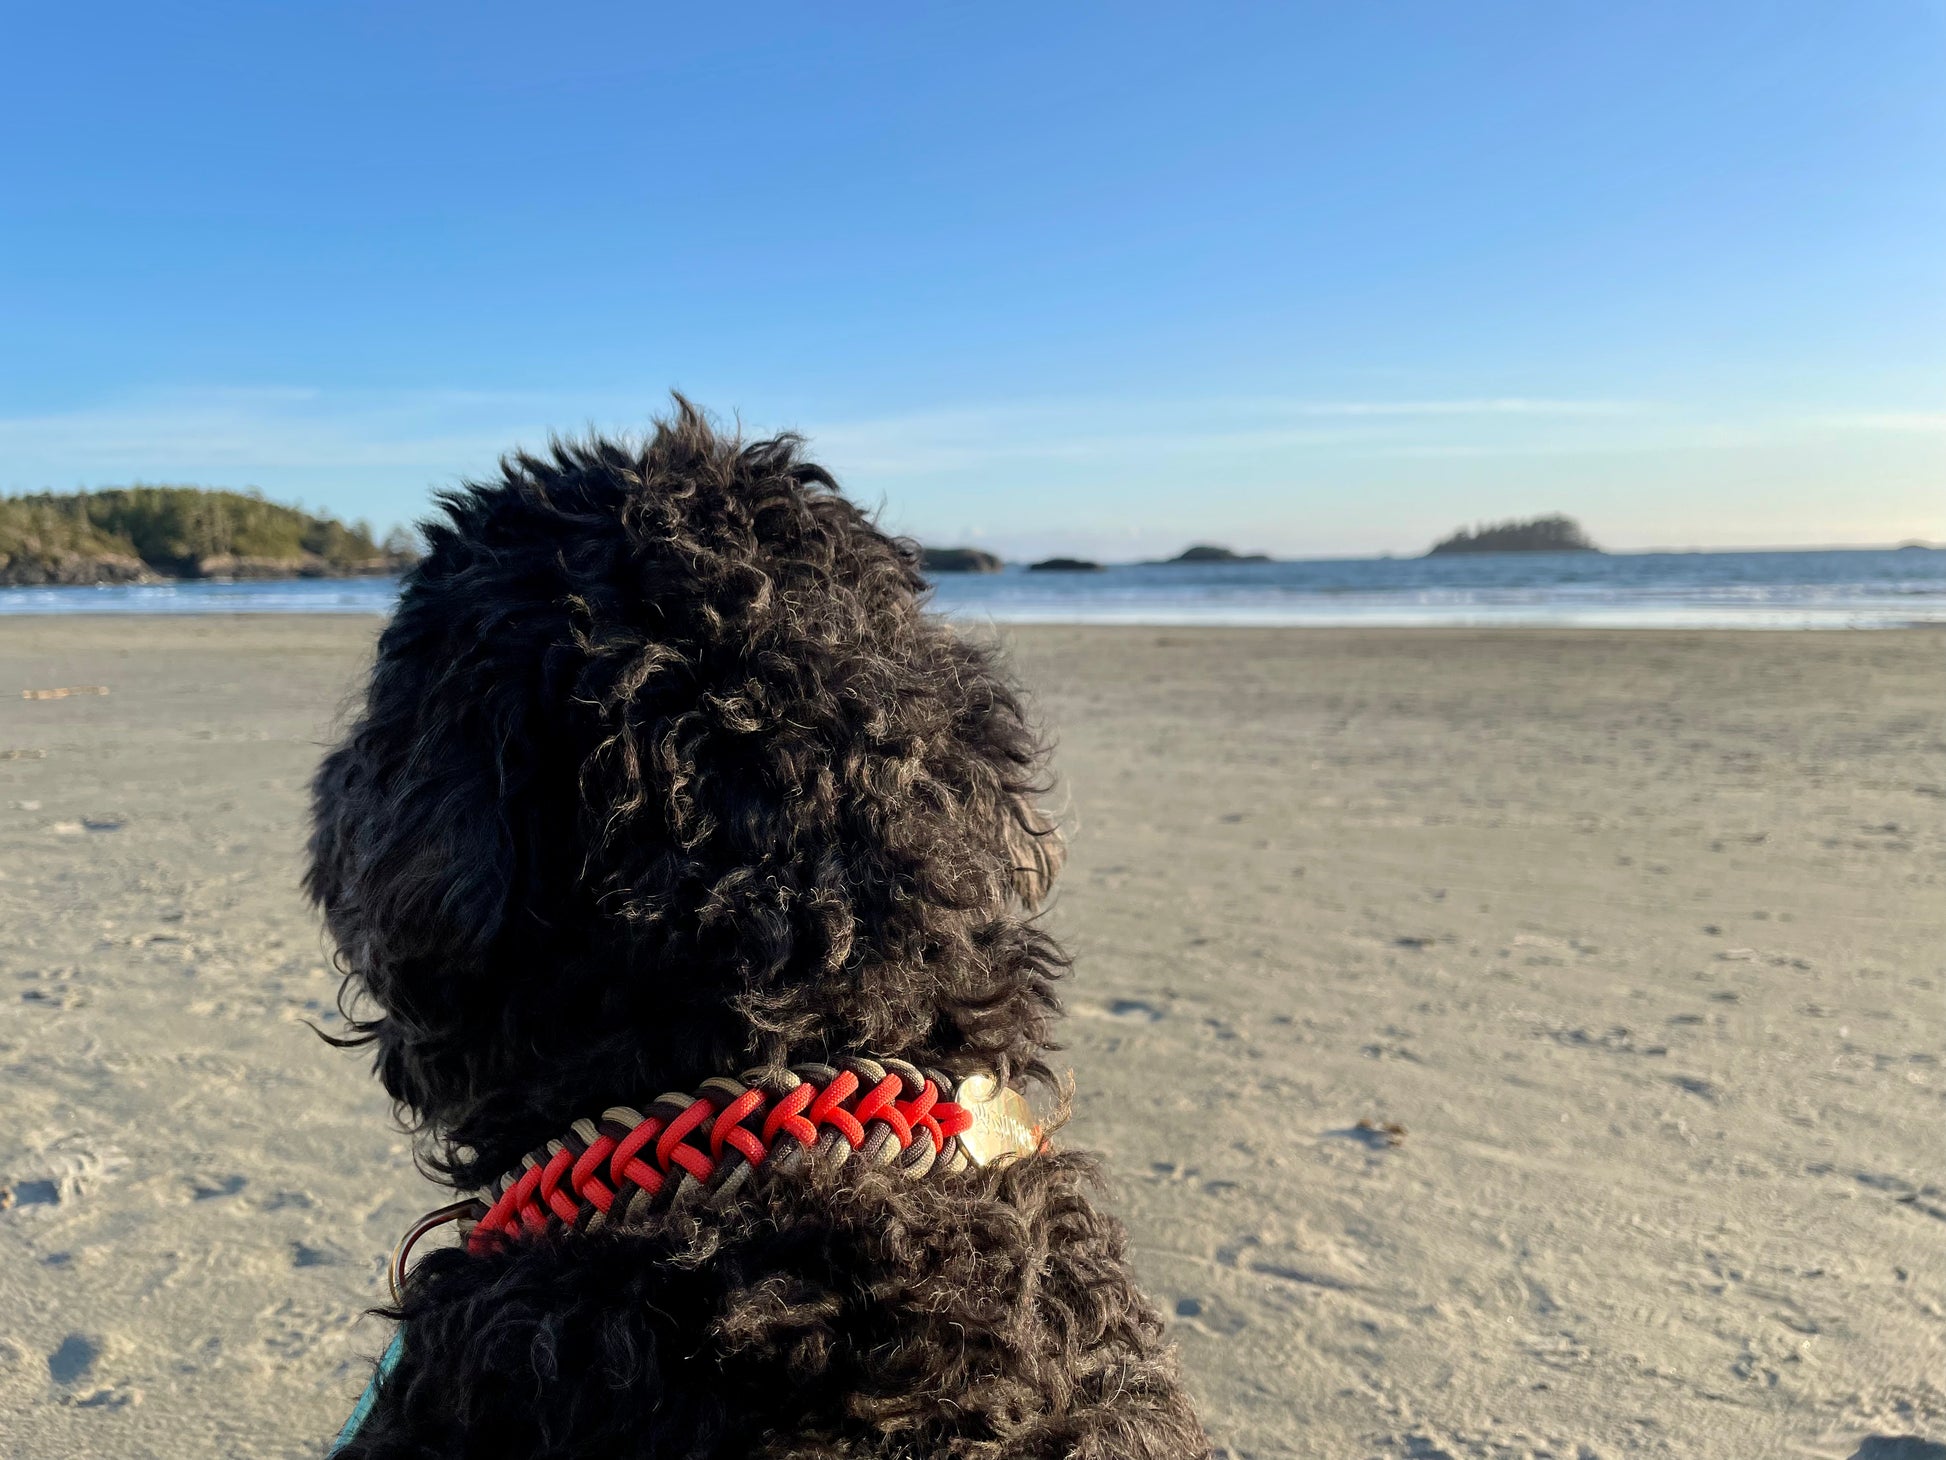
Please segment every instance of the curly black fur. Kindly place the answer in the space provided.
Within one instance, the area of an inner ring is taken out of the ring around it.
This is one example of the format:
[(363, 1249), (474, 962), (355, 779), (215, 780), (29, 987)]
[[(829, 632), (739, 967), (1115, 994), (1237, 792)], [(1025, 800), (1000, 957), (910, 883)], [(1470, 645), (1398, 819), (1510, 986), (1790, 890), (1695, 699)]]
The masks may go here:
[[(1031, 917), (1060, 863), (1059, 842), (1037, 807), (1045, 752), (995, 657), (925, 612), (914, 548), (883, 534), (788, 437), (742, 445), (681, 402), (645, 445), (593, 439), (505, 460), (500, 480), (450, 494), (380, 645), (362, 716), (316, 775), (309, 886), (338, 945), (349, 999), (377, 1006), (354, 1039), (375, 1045), (377, 1072), (453, 1185), (476, 1188), (576, 1118), (730, 1071), (859, 1053), (1043, 1081), (1062, 954)], [(913, 1181), (857, 1170), (768, 1183), (719, 1212), (675, 1214), (653, 1229), (514, 1244), (488, 1257), (441, 1251), (420, 1264), (404, 1302), (404, 1356), (347, 1456), (1196, 1457), (1207, 1450), (1153, 1312), (1130, 1283), (1120, 1226), (1090, 1202), (1091, 1162), (1045, 1154), (997, 1170)]]

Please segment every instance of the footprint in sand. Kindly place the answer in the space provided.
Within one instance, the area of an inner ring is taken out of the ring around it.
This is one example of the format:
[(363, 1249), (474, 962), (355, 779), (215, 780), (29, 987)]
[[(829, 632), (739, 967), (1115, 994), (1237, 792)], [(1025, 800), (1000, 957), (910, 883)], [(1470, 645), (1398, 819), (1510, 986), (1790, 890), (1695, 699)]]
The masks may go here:
[(245, 1187), (247, 1179), (238, 1173), (213, 1176), (206, 1175), (187, 1178), (192, 1200), (201, 1201), (223, 1198), (235, 1195)]
[(1716, 1103), (1720, 1098), (1720, 1090), (1715, 1083), (1705, 1078), (1690, 1076), (1671, 1076), (1670, 1083), (1690, 1094), (1695, 1095), (1712, 1103)]
[(70, 1333), (46, 1359), (48, 1374), (54, 1383), (65, 1388), (74, 1386), (87, 1377), (100, 1357), (101, 1349), (97, 1342), (80, 1333)]
[(1914, 1436), (1888, 1436), (1874, 1435), (1866, 1438), (1849, 1460), (1946, 1460), (1946, 1444), (1937, 1443)]
[(56, 1181), (36, 1179), (23, 1181), (9, 1187), (0, 1187), (0, 1209), (58, 1204), (61, 1198), (59, 1185)]
[(53, 1142), (42, 1153), (41, 1174), (12, 1179), (0, 1172), (0, 1211), (52, 1207), (81, 1198), (126, 1162), (113, 1150), (96, 1151), (87, 1147), (78, 1136), (67, 1136)]
[(1248, 1326), (1247, 1319), (1218, 1300), (1198, 1297), (1185, 1297), (1177, 1301), (1174, 1310), (1175, 1316), (1183, 1323), (1216, 1337), (1232, 1337)]

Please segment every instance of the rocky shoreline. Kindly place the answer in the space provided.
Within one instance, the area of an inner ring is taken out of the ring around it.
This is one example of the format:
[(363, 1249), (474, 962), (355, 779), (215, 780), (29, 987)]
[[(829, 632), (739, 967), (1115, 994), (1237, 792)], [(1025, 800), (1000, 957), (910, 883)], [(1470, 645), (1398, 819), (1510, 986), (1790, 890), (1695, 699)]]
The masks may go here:
[(138, 486), (63, 494), (41, 493), (0, 499), (0, 586), (108, 586), (194, 580), (217, 581), (346, 578), (396, 574), (415, 561), (416, 545), (408, 534), (399, 530), (379, 543), (365, 522), (344, 523), (332, 517), (269, 501), (256, 493), (194, 487)]
[(100, 588), (169, 582), (269, 582), (283, 578), (379, 578), (402, 571), (405, 565), (384, 559), (353, 565), (330, 563), (310, 552), (302, 557), (238, 557), (231, 552), (199, 559), (180, 572), (163, 572), (139, 559), (114, 552), (43, 559), (0, 557), (0, 588)]
[(335, 564), (314, 553), (288, 559), (228, 554), (212, 555), (189, 563), (181, 569), (164, 571), (133, 556), (118, 554), (72, 554), (49, 557), (22, 556), (0, 555), (0, 587), (149, 585), (187, 581), (264, 581), (388, 576), (402, 571), (406, 563), (383, 558), (357, 564)]

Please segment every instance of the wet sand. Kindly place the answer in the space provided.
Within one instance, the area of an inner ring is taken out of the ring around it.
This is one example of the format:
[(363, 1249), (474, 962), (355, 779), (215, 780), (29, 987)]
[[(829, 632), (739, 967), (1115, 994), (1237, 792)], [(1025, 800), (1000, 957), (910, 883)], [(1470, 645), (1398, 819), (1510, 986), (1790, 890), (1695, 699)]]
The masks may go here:
[[(1407, 1457), (1852, 1456), (1871, 1435), (1946, 1438), (1946, 971), (1946, 635), (1728, 633), (1016, 629), (1016, 658), (1056, 733), (1074, 851), (1051, 921), (1077, 957), (1067, 1034), (1079, 1101), (1066, 1140), (1107, 1152), (1145, 1281), (1170, 1319), (1216, 1440), (1235, 1456)], [(336, 978), (297, 889), (305, 781), (368, 654), (375, 619), (10, 619), (0, 630), (0, 1202), (0, 1451), (27, 1456), (315, 1456), (346, 1413), (386, 1335), (362, 1310), (380, 1298), (382, 1253), (440, 1194), (418, 1176), (360, 1057), (323, 1047), (305, 1021), (331, 1026)], [(23, 700), (22, 690), (100, 687), (110, 693)]]

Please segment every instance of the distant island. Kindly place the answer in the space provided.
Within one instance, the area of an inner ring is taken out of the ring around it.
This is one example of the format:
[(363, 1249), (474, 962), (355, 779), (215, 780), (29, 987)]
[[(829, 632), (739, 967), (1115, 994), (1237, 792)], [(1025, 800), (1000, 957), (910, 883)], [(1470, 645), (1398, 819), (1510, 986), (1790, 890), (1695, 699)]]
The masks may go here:
[(1196, 544), (1189, 547), (1168, 562), (1177, 563), (1235, 563), (1272, 561), (1267, 554), (1240, 554), (1226, 547), (1212, 544)]
[(1101, 571), (1103, 565), (1097, 562), (1069, 557), (1054, 557), (1030, 564), (1028, 570), (1038, 572), (1090, 572)]
[[(1004, 571), (1005, 563), (1001, 557), (987, 550), (970, 547), (921, 547), (921, 570), (931, 574), (958, 573), (988, 574)], [(1266, 554), (1243, 554), (1221, 545), (1198, 543), (1190, 546), (1173, 558), (1155, 562), (1193, 564), (1256, 563), (1272, 561)], [(1104, 569), (1100, 562), (1070, 557), (1054, 557), (1028, 564), (1028, 571), (1059, 572), (1092, 572)]]
[(351, 524), (267, 501), (255, 494), (188, 487), (140, 486), (65, 494), (38, 494), (0, 499), (0, 586), (127, 584), (179, 579), (255, 579), (345, 577), (396, 573), (414, 561), (413, 545), (400, 533), (380, 544), (364, 522)]
[(921, 548), (922, 570), (929, 573), (996, 573), (1003, 570), (1005, 562), (997, 555), (985, 550), (969, 547), (934, 548)]
[(1427, 556), (1466, 553), (1546, 552), (1600, 552), (1579, 524), (1565, 515), (1556, 514), (1523, 521), (1511, 521), (1481, 526), (1471, 531), (1462, 529), (1435, 544)]

